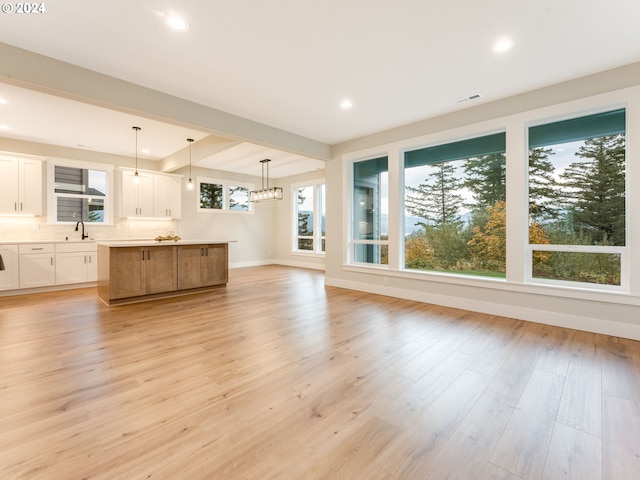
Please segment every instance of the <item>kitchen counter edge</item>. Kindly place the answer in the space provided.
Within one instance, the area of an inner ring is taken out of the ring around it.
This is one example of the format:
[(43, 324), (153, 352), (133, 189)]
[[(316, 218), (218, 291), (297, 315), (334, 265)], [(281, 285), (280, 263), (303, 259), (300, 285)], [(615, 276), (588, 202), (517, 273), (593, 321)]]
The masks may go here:
[(190, 240), (168, 241), (163, 241), (148, 240), (144, 241), (98, 241), (94, 242), (99, 246), (114, 247), (150, 247), (161, 246), (184, 245), (203, 245), (236, 243), (236, 240)]

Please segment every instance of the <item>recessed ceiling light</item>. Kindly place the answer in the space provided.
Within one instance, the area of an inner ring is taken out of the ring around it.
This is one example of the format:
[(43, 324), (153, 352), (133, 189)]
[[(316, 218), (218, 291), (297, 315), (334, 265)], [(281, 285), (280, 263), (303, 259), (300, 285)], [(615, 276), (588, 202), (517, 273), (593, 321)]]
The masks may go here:
[(504, 38), (499, 40), (494, 44), (493, 51), (497, 53), (506, 51), (510, 49), (513, 45), (512, 39)]
[(10, 130), (11, 128), (9, 126), (0, 124), (0, 130)]
[(168, 27), (176, 31), (183, 32), (189, 30), (190, 27), (188, 22), (182, 18), (174, 15), (170, 15), (165, 18), (165, 22)]
[(8, 104), (8, 101), (5, 99), (1, 97), (0, 98), (0, 104)]
[(152, 152), (148, 149), (141, 149), (141, 153), (145, 154), (149, 154)]
[(352, 108), (353, 104), (351, 100), (347, 99), (345, 99), (340, 103), (340, 107), (345, 110)]

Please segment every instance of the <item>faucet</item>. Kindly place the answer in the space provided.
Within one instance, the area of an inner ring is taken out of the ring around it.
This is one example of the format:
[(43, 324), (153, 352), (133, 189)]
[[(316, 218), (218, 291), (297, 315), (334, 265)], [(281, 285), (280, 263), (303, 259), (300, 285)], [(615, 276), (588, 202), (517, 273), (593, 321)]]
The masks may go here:
[(76, 231), (78, 231), (78, 228), (79, 224), (82, 224), (82, 230), (81, 239), (84, 240), (84, 239), (89, 237), (89, 235), (87, 234), (85, 234), (85, 226), (83, 221), (79, 221), (76, 223), (75, 230)]

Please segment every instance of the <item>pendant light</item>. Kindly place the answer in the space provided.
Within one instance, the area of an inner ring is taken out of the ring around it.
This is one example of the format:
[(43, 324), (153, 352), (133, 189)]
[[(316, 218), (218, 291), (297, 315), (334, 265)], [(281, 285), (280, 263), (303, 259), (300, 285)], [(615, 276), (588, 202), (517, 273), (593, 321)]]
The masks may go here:
[(194, 139), (190, 138), (186, 138), (189, 143), (189, 178), (186, 186), (187, 190), (191, 191), (194, 190), (194, 185), (192, 179), (192, 144), (194, 140)]
[[(260, 161), (262, 165), (262, 186), (261, 190), (251, 191), (249, 197), (250, 201), (254, 203), (275, 200), (283, 200), (283, 191), (282, 187), (269, 187), (269, 165), (270, 159), (265, 159)], [(266, 184), (265, 181), (265, 169), (266, 171)]]
[(134, 126), (132, 128), (135, 132), (135, 171), (133, 179), (134, 184), (138, 184), (140, 180), (138, 169), (138, 133), (141, 129), (140, 127)]

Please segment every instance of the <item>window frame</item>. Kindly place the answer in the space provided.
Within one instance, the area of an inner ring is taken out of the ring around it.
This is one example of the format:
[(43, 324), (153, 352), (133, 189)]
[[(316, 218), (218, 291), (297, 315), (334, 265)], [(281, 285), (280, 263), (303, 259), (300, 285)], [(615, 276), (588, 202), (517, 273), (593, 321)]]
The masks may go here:
[[(245, 215), (248, 214), (254, 214), (255, 211), (253, 203), (249, 201), (249, 192), (255, 189), (254, 183), (240, 182), (224, 179), (200, 176), (196, 176), (196, 187), (195, 191), (197, 196), (196, 205), (196, 209), (198, 213), (212, 213), (235, 214)], [(222, 208), (205, 208), (201, 207), (200, 197), (201, 183), (221, 185), (223, 190), (222, 195)], [(248, 210), (237, 210), (229, 208), (230, 200), (230, 189), (234, 187), (239, 187), (247, 189), (247, 194)]]
[[(345, 198), (348, 203), (348, 207), (344, 209), (345, 221), (347, 226), (346, 231), (346, 237), (347, 247), (344, 253), (344, 265), (350, 265), (359, 266), (367, 269), (388, 270), (395, 265), (391, 240), (393, 228), (390, 222), (388, 236), (386, 240), (367, 239), (355, 239), (355, 223), (356, 221), (354, 213), (355, 197), (355, 182), (354, 167), (357, 163), (380, 159), (386, 157), (387, 161), (388, 204), (386, 206), (389, 211), (389, 223), (391, 220), (391, 202), (392, 192), (391, 171), (394, 157), (390, 151), (376, 149), (362, 155), (356, 156), (344, 162), (347, 194)], [(381, 249), (386, 248), (388, 261), (386, 264), (382, 263), (377, 263), (359, 262), (355, 260), (356, 256), (356, 249), (358, 245), (370, 245)]]
[(91, 226), (110, 226), (114, 224), (114, 179), (115, 165), (49, 157), (47, 160), (47, 184), (46, 188), (47, 208), (47, 223), (53, 225), (71, 225), (77, 222), (72, 221), (58, 221), (57, 217), (57, 200), (59, 197), (72, 198), (96, 198), (92, 195), (78, 195), (59, 193), (55, 192), (55, 167), (57, 166), (104, 172), (106, 175), (105, 194), (103, 198), (104, 201), (103, 222), (91, 222)]
[[(374, 276), (365, 282), (387, 283), (390, 278), (407, 281), (407, 299), (417, 296), (423, 282), (497, 290), (640, 306), (640, 252), (635, 252), (631, 246), (640, 245), (640, 215), (632, 207), (640, 204), (640, 190), (634, 191), (628, 185), (640, 185), (640, 170), (633, 163), (640, 123), (640, 85), (545, 106), (533, 105), (520, 111), (473, 123), (468, 123), (441, 130), (438, 125), (424, 126), (428, 133), (341, 153), (342, 196), (345, 208), (342, 213), (342, 270), (353, 274)], [(527, 281), (528, 207), (528, 196), (523, 193), (527, 187), (528, 161), (528, 128), (533, 125), (600, 113), (625, 107), (627, 112), (626, 143), (627, 170), (626, 175), (627, 248), (629, 252), (621, 267), (621, 275), (628, 278), (628, 284), (614, 291), (596, 285), (585, 288), (588, 284), (569, 282), (565, 285)], [(402, 269), (404, 230), (401, 219), (403, 210), (398, 199), (404, 189), (400, 165), (405, 151), (429, 145), (489, 134), (498, 131), (506, 131), (507, 137), (506, 147), (507, 191), (507, 279), (480, 278), (449, 274), (444, 272), (408, 271)], [(352, 242), (353, 162), (385, 155), (389, 157), (389, 267), (352, 262)], [(379, 280), (374, 279), (376, 275), (386, 277)]]
[[(303, 182), (297, 182), (290, 185), (291, 199), (292, 224), (291, 249), (292, 254), (302, 255), (325, 256), (326, 251), (322, 248), (327, 236), (322, 234), (322, 223), (323, 205), (326, 205), (326, 186), (325, 179), (321, 178)], [(313, 236), (300, 236), (298, 233), (298, 192), (300, 188), (307, 188), (309, 187), (313, 188)], [(308, 239), (312, 240), (313, 249), (309, 250), (299, 249), (297, 241), (301, 239)], [(326, 216), (326, 206), (324, 212)], [(324, 189), (324, 195), (321, 194)]]
[[(528, 162), (530, 148), (529, 133), (531, 128), (537, 127), (564, 121), (579, 120), (593, 115), (604, 114), (622, 109), (625, 111), (625, 246), (576, 245), (558, 244), (534, 244), (530, 242), (529, 229), (529, 222), (527, 222), (526, 240), (524, 250), (525, 257), (524, 280), (526, 284), (573, 288), (606, 292), (629, 292), (630, 279), (629, 252), (630, 240), (629, 231), (631, 227), (630, 216), (629, 190), (630, 186), (628, 141), (629, 125), (628, 117), (629, 113), (628, 107), (626, 103), (616, 103), (598, 108), (575, 112), (568, 111), (560, 115), (535, 120), (524, 124), (525, 132), (524, 136), (527, 153), (526, 184), (525, 192), (527, 207), (530, 201), (529, 192), (530, 184)], [(581, 253), (614, 254), (620, 256), (620, 285), (599, 284), (586, 282), (540, 278), (533, 276), (533, 255), (535, 251), (554, 252)]]
[[(471, 158), (477, 158), (477, 152), (484, 149), (482, 156), (497, 154), (503, 155), (504, 162), (503, 166), (505, 178), (505, 204), (508, 205), (507, 179), (506, 128), (497, 128), (475, 134), (451, 137), (403, 148), (400, 152), (398, 165), (402, 195), (400, 200), (402, 233), (402, 240), (399, 248), (401, 255), (399, 269), (405, 272), (416, 273), (432, 273), (438, 275), (447, 275), (455, 277), (466, 277), (505, 282), (506, 274), (498, 276), (464, 273), (455, 271), (441, 272), (436, 269), (427, 269), (407, 268), (406, 263), (406, 214), (405, 216), (407, 191), (406, 179), (407, 169), (419, 166), (438, 165), (442, 163), (465, 161)], [(444, 160), (429, 161), (422, 163), (416, 162), (415, 157), (432, 150), (435, 156), (445, 156)], [(446, 152), (452, 150), (460, 153), (450, 157)], [(457, 157), (463, 152), (469, 156)], [(469, 152), (476, 152), (473, 156)], [(413, 164), (407, 167), (407, 163)], [(505, 260), (505, 271), (507, 266)]]

